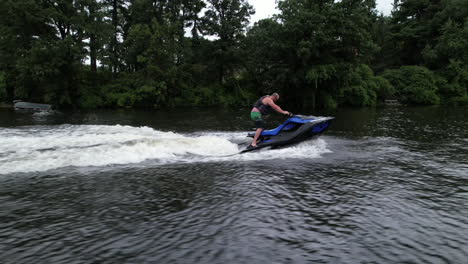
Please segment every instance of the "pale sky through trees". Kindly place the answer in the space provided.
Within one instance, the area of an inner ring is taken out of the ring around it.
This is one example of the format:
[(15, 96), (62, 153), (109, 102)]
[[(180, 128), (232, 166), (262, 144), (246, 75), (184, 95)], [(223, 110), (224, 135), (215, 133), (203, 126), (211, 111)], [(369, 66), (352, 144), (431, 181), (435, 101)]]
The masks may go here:
[[(264, 18), (270, 17), (274, 14), (280, 12), (276, 8), (276, 0), (249, 0), (248, 2), (253, 5), (256, 11), (256, 14), (252, 16), (251, 21), (252, 24), (257, 21)], [(390, 15), (392, 8), (393, 0), (376, 0), (377, 7), (375, 8), (380, 12), (381, 12), (385, 15)]]

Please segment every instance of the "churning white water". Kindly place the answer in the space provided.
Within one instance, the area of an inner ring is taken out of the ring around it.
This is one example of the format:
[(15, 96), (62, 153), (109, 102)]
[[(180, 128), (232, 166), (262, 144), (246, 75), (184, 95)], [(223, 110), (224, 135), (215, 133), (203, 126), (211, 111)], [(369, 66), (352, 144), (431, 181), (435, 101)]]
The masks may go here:
[[(91, 125), (62, 125), (58, 126), (36, 126), (15, 128), (11, 129), (5, 128), (0, 129), (0, 174), (23, 172), (43, 171), (70, 166), (86, 167), (95, 166), (104, 166), (120, 164), (133, 164), (148, 160), (154, 160), (155, 163), (200, 162), (235, 160), (250, 160), (284, 158), (318, 158), (322, 153), (330, 152), (326, 147), (326, 142), (320, 139), (307, 142), (289, 148), (274, 150), (266, 150), (238, 155), (232, 155), (239, 152), (249, 141), (244, 132), (207, 132), (187, 134), (160, 131), (147, 127)], [(245, 143), (239, 147), (238, 143)]]

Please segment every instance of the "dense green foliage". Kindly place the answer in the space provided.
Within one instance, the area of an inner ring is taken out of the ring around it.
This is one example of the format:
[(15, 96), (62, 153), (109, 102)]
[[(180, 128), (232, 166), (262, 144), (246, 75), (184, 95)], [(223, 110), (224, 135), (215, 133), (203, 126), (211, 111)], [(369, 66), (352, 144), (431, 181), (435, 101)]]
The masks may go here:
[(397, 70), (388, 70), (384, 72), (383, 77), (389, 80), (397, 92), (398, 97), (403, 103), (422, 104), (430, 105), (439, 103), (439, 99), (437, 95), (437, 91), (436, 78), (433, 72), (424, 67), (418, 66), (403, 66)]
[(258, 96), (275, 91), (282, 93), (285, 103), (298, 108), (336, 107), (340, 105), (374, 106), (386, 99), (397, 99), (406, 104), (442, 104), (459, 105), (468, 104), (468, 0), (396, 0), (394, 10), (390, 16), (379, 15), (375, 9), (375, 0), (278, 0), (279, 15), (249, 25), (250, 16), (255, 12), (247, 0), (0, 0), (0, 101), (10, 102), (15, 99), (54, 104), (59, 107), (87, 108), (108, 107), (146, 107), (155, 108), (192, 105), (250, 105)]
[(5, 74), (2, 72), (0, 72), (0, 102), (7, 100), (6, 83), (5, 78)]

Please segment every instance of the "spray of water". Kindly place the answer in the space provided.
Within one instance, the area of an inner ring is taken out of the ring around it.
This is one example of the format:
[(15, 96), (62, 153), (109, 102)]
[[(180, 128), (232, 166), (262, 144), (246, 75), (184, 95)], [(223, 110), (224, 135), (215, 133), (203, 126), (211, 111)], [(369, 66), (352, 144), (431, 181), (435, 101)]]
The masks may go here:
[(26, 127), (11, 129), (0, 129), (0, 174), (23, 172), (43, 171), (71, 166), (85, 167), (94, 166), (106, 166), (120, 164), (133, 164), (142, 162), (146, 160), (153, 160), (157, 163), (199, 162), (234, 161), (285, 158), (315, 158), (328, 151), (324, 140), (316, 140), (302, 143), (294, 147), (235, 155), (240, 149), (237, 143), (246, 142), (245, 133), (239, 132), (205, 132), (189, 134), (182, 134), (160, 131), (147, 127), (88, 125), (62, 125), (60, 126), (44, 126)]

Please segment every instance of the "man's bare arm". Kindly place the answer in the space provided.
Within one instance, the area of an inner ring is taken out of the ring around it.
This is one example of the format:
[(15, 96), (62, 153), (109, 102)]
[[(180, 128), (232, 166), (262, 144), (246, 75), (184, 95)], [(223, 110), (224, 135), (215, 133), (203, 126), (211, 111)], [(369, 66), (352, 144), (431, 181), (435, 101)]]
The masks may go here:
[(280, 107), (274, 103), (272, 99), (268, 98), (264, 99), (266, 100), (266, 104), (268, 104), (270, 106), (276, 111), (282, 114), (289, 114), (289, 112), (287, 111), (282, 110), (281, 107)]

